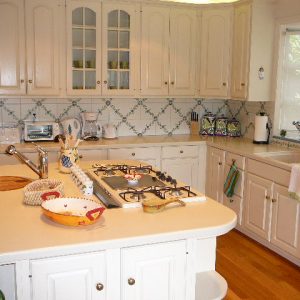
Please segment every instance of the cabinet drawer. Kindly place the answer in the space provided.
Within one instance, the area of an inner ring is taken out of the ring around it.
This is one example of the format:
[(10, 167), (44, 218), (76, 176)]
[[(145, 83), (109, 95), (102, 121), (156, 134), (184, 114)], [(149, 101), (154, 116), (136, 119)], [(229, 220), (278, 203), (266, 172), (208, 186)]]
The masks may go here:
[(79, 148), (79, 152), (80, 160), (83, 161), (93, 161), (106, 160), (107, 158), (107, 150), (100, 149), (96, 150), (80, 150)]
[(165, 146), (167, 147), (162, 147), (162, 158), (166, 158), (185, 157), (198, 157), (198, 146)]
[(108, 155), (109, 159), (142, 159), (159, 158), (160, 154), (160, 147), (142, 147), (138, 148), (129, 148), (113, 149), (109, 149)]
[(230, 165), (234, 162), (239, 169), (244, 170), (245, 168), (245, 157), (241, 156), (240, 155), (229, 152), (227, 152), (226, 155), (226, 163)]
[(248, 172), (264, 178), (285, 186), (289, 186), (290, 172), (286, 170), (281, 169), (255, 160), (249, 159), (248, 158), (247, 165), (247, 170)]

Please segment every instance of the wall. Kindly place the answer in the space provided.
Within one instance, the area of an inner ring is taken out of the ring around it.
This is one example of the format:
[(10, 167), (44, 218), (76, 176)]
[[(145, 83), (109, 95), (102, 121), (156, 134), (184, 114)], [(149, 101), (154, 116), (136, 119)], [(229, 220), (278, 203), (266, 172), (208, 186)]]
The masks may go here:
[(275, 8), (275, 12), (276, 18), (282, 18), (291, 17), (295, 16), (300, 15), (300, 1), (298, 0), (276, 0), (278, 1)]
[(219, 116), (223, 114), (230, 118), (235, 117), (242, 122), (242, 134), (247, 137), (252, 138), (254, 127), (254, 117), (257, 112), (263, 110), (272, 116), (273, 114), (273, 107), (272, 103), (249, 102), (237, 101), (195, 99), (120, 99), (45, 99), (30, 99), (20, 98), (10, 99), (0, 98), (0, 127), (15, 124), (22, 125), (24, 120), (32, 120), (35, 113), (38, 120), (45, 120), (58, 121), (72, 117), (78, 117), (80, 112), (87, 111), (98, 112), (98, 119), (103, 124), (108, 122), (112, 122), (117, 126), (119, 136), (136, 135), (158, 135), (189, 134), (190, 111), (198, 112), (200, 118), (207, 112), (212, 112)]

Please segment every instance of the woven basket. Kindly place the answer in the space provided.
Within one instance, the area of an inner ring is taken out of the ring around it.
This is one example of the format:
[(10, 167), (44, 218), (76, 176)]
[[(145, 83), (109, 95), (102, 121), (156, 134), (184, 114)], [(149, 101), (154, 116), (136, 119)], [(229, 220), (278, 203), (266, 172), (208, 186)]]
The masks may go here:
[(39, 205), (45, 200), (47, 200), (55, 198), (64, 197), (64, 189), (63, 182), (59, 180), (53, 179), (40, 179), (42, 180), (37, 180), (27, 185), (24, 189), (24, 203), (30, 205)]

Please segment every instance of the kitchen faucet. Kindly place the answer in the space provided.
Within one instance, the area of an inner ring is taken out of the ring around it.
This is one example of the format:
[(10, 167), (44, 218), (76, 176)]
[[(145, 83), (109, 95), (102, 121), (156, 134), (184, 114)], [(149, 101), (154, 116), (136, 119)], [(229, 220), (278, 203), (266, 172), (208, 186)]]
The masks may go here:
[(300, 121), (293, 121), (293, 123), (291, 124), (295, 125), (295, 126), (300, 133)]
[(6, 153), (7, 153), (11, 155), (15, 155), (23, 162), (28, 166), (37, 174), (38, 174), (41, 179), (45, 179), (48, 178), (48, 152), (44, 150), (41, 146), (35, 144), (37, 150), (39, 155), (39, 166), (37, 166), (29, 159), (24, 155), (16, 150), (15, 146), (11, 145), (7, 146)]

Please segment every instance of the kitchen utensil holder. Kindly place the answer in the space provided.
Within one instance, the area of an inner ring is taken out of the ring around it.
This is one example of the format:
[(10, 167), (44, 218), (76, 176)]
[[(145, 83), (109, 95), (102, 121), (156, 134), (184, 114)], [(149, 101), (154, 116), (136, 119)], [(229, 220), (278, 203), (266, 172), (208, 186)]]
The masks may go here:
[(196, 121), (191, 121), (190, 126), (190, 134), (193, 135), (199, 135), (199, 123)]
[(62, 181), (54, 179), (40, 179), (42, 180), (37, 180), (27, 185), (24, 189), (24, 201), (23, 199), (24, 204), (31, 205), (40, 205), (43, 201), (48, 200), (54, 198), (64, 197), (64, 186)]

